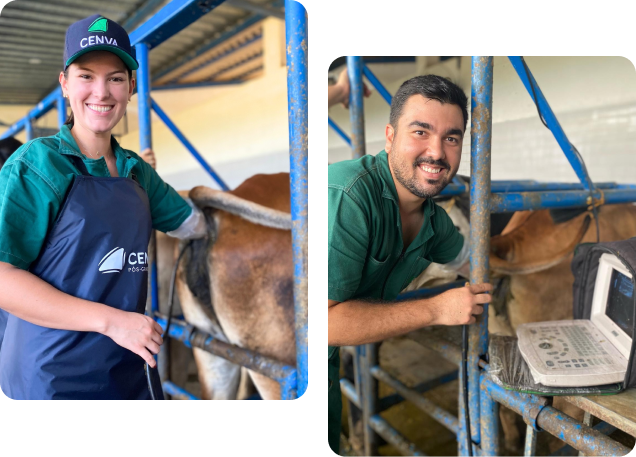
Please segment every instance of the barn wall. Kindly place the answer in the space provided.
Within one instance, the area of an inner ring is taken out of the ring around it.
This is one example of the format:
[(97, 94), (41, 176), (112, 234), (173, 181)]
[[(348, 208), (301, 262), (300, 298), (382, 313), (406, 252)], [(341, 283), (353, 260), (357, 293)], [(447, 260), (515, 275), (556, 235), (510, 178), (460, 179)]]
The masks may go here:
[[(284, 55), (284, 21), (274, 18), (264, 20), (265, 74), (240, 85), (226, 87), (153, 92), (152, 96), (198, 151), (232, 188), (251, 175), (262, 172), (271, 173), (289, 170), (286, 71)], [(158, 171), (164, 180), (178, 189), (188, 189), (197, 185), (217, 186), (201, 168), (188, 151), (153, 113), (153, 148), (157, 157)], [(129, 107), (130, 121), (129, 134), (121, 138), (120, 142), (124, 147), (137, 151), (139, 147), (139, 134), (136, 123), (137, 101), (135, 95)]]
[[(623, 57), (527, 57), (527, 62), (565, 131), (584, 158), (593, 180), (600, 181), (636, 182), (633, 171), (636, 167), (636, 72), (632, 63)], [(495, 58), (492, 161), (492, 179), (535, 179), (541, 181), (556, 181), (575, 182), (577, 178), (551, 134), (540, 122), (534, 105), (507, 58)], [(427, 65), (419, 58), (417, 63), (392, 65), (378, 64), (370, 66), (391, 93), (396, 91), (401, 82), (417, 74), (417, 70), (449, 77), (468, 93), (470, 89), (470, 58), (464, 56), (458, 66), (457, 59)], [(375, 91), (365, 102), (367, 152), (375, 154), (384, 148), (384, 130), (389, 114), (388, 106)], [(350, 158), (350, 151), (341, 139), (329, 128), (329, 162)], [(330, 110), (330, 115), (345, 131), (349, 131), (348, 111), (338, 105)], [(470, 139), (468, 134), (465, 138), (460, 173), (469, 174)]]

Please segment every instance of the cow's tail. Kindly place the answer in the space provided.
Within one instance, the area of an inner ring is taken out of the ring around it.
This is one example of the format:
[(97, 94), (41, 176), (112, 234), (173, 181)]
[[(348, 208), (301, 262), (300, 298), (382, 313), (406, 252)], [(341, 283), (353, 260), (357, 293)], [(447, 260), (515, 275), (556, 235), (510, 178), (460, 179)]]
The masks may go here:
[(522, 275), (534, 273), (546, 270), (566, 260), (574, 251), (576, 247), (581, 241), (588, 229), (591, 221), (590, 215), (586, 216), (580, 229), (577, 235), (571, 243), (563, 249), (548, 259), (544, 259), (532, 262), (527, 262), (513, 263), (499, 257), (493, 252), (491, 252), (490, 259), (490, 269), (496, 273), (504, 275)]
[(211, 207), (225, 211), (243, 218), (255, 224), (261, 225), (283, 230), (291, 230), (291, 214), (264, 206), (236, 196), (227, 192), (211, 189), (205, 186), (197, 186), (191, 190), (189, 196), (199, 208)]

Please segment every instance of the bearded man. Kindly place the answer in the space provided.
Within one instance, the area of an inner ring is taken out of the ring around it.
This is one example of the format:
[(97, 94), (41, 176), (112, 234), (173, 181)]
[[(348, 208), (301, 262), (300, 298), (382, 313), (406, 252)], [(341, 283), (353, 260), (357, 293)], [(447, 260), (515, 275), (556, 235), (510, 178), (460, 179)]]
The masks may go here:
[(483, 312), (483, 304), (490, 302), (491, 284), (481, 284), (450, 290), (431, 298), (396, 302), (396, 295), (433, 262), (444, 264), (459, 270), (466, 266), (469, 248), (445, 211), (433, 202), (432, 197), (438, 195), (457, 173), (460, 164), (463, 138), (467, 123), (467, 98), (462, 89), (445, 78), (433, 75), (414, 77), (403, 83), (392, 100), (389, 124), (385, 127), (386, 149), (375, 156), (368, 155), (356, 160), (339, 162), (329, 166), (328, 304), (329, 352), (329, 445), (338, 454), (340, 433), (341, 399), (339, 380), (339, 346), (373, 343), (431, 325), (461, 325), (475, 323), (475, 316)]

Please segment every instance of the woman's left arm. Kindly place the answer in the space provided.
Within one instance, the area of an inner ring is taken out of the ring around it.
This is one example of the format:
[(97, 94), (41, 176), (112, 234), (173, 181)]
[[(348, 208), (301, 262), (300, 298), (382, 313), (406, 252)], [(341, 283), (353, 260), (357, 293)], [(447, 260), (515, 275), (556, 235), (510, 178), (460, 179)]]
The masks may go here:
[(169, 235), (182, 239), (194, 239), (203, 237), (207, 235), (207, 225), (203, 213), (191, 202), (181, 197), (169, 184), (165, 183), (153, 168), (148, 163), (139, 163), (143, 170), (145, 187), (149, 198), (153, 227)]
[(204, 237), (208, 234), (208, 226), (204, 215), (201, 210), (197, 207), (191, 199), (187, 198), (186, 201), (188, 205), (192, 208), (192, 212), (184, 222), (175, 230), (166, 232), (167, 235), (181, 239), (196, 239)]

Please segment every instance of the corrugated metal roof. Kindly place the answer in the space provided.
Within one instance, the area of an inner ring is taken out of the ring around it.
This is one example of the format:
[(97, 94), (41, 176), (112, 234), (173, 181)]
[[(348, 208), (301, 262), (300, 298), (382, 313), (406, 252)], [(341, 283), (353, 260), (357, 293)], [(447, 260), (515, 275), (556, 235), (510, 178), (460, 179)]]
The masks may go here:
[[(52, 1), (33, 0), (14, 0), (4, 7), (0, 15), (0, 104), (35, 104), (58, 86), (58, 76), (61, 69), (65, 32), (70, 24), (89, 15), (99, 13), (123, 25), (129, 33), (170, 1), (166, 0), (61, 0)], [(150, 51), (150, 63), (153, 85), (240, 80), (253, 77), (262, 71), (262, 28), (254, 11), (261, 7), (282, 13), (279, 0), (228, 0), (193, 24)]]

